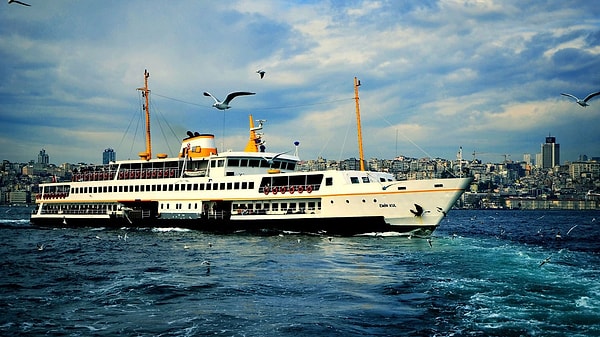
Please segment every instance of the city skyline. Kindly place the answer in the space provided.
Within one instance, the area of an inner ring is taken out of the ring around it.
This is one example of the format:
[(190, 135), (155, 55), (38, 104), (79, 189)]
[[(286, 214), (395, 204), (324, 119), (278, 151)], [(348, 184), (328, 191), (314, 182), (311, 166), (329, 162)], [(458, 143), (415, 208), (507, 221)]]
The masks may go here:
[[(134, 159), (143, 148), (141, 110), (142, 102), (136, 89), (143, 86), (144, 68), (150, 72), (153, 150), (175, 156), (187, 130), (215, 134), (220, 151), (242, 150), (247, 139), (248, 115), (267, 120), (264, 132), (269, 152), (291, 151), (294, 141), (300, 141), (300, 158), (357, 158), (353, 77), (360, 79), (360, 101), (365, 157), (392, 158), (398, 155), (453, 159), (461, 146), (467, 159), (473, 151), (483, 162), (500, 162), (506, 154), (516, 161), (525, 153), (537, 153), (545, 135), (551, 134), (561, 140), (561, 162), (577, 160), (580, 155), (599, 156), (600, 98), (593, 99), (585, 109), (561, 92), (583, 97), (600, 89), (600, 78), (591, 75), (600, 72), (600, 8), (590, 1), (532, 3), (456, 0), (394, 2), (383, 1), (327, 2), (303, 1), (206, 2), (200, 1), (144, 1), (88, 3), (57, 0), (34, 3), (30, 7), (5, 5), (0, 14), (0, 50), (4, 61), (0, 71), (0, 158), (26, 163), (42, 147), (52, 154), (54, 163), (101, 162), (97, 154), (107, 147), (114, 148), (121, 159)], [(228, 111), (212, 109), (212, 99), (201, 94), (206, 90), (222, 100), (231, 91), (252, 91), (257, 95), (236, 98)], [(266, 70), (262, 80), (256, 69)]]
[[(504, 156), (504, 160), (493, 162), (486, 162), (489, 163), (498, 164), (504, 162), (511, 162), (531, 164), (537, 167), (547, 169), (556, 166), (563, 165), (568, 162), (573, 162), (593, 160), (597, 160), (600, 156), (596, 156), (584, 154), (574, 160), (560, 162), (559, 158), (560, 154), (560, 144), (556, 142), (556, 137), (548, 135), (545, 139), (546, 143), (541, 143), (541, 148), (539, 153), (523, 153), (521, 158), (512, 158), (508, 154)], [(67, 164), (92, 164), (96, 165), (100, 164), (107, 165), (110, 161), (129, 160), (116, 157), (117, 153), (111, 148), (105, 148), (100, 155), (101, 159), (100, 162), (71, 162), (55, 163), (50, 160), (50, 154), (46, 152), (44, 148), (40, 150), (38, 156), (37, 163), (58, 165)], [(486, 163), (477, 157), (478, 152), (468, 153), (463, 152), (462, 157), (463, 161), (472, 161), (477, 160)], [(405, 157), (415, 159), (430, 158), (428, 157), (409, 157), (400, 155), (393, 158), (386, 158), (366, 157), (365, 160), (373, 159), (388, 160), (394, 160), (400, 157)], [(458, 158), (445, 158), (437, 157), (429, 159), (440, 159), (452, 161)], [(358, 159), (358, 156), (351, 156), (353, 157), (344, 158), (338, 161), (343, 161), (349, 159)], [(33, 158), (29, 160), (21, 163), (29, 163), (36, 162)], [(303, 160), (317, 160), (320, 158), (306, 158)], [(326, 160), (331, 160), (331, 159), (320, 157)], [(5, 158), (4, 160), (13, 161)]]

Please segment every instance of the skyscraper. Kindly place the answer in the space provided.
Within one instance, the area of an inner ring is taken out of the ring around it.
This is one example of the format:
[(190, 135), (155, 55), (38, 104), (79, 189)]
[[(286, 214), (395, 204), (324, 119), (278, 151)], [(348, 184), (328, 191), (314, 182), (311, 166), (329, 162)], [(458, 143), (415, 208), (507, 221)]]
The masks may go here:
[(560, 145), (556, 141), (555, 137), (547, 136), (545, 144), (542, 144), (541, 152), (542, 156), (542, 169), (548, 169), (560, 165)]
[(104, 150), (103, 154), (103, 158), (102, 162), (103, 164), (107, 164), (111, 162), (112, 161), (116, 161), (116, 153), (112, 148), (108, 148)]
[(41, 150), (38, 155), (38, 159), (37, 163), (39, 164), (48, 165), (49, 163), (49, 156), (50, 155), (46, 154), (45, 149), (41, 149)]

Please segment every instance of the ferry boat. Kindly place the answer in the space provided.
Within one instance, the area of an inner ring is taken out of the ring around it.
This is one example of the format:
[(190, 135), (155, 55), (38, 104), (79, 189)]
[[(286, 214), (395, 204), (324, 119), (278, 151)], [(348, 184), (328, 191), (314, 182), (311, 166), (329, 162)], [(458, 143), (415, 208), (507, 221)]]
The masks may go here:
[(264, 120), (254, 121), (253, 116), (249, 115), (249, 139), (243, 151), (218, 152), (213, 134), (188, 131), (181, 143), (178, 156), (172, 158), (160, 153), (153, 159), (150, 138), (150, 122), (148, 78), (150, 74), (145, 70), (144, 88), (138, 88), (145, 99), (146, 131), (146, 148), (136, 160), (123, 160), (81, 168), (73, 174), (71, 181), (40, 184), (30, 222), (35, 225), (57, 227), (87, 227), (91, 226), (132, 227), (180, 227), (219, 232), (280, 230), (347, 235), (364, 233), (393, 232), (430, 235), (469, 185), (471, 178), (458, 178), (397, 181), (391, 173), (365, 171), (362, 149), (358, 92), (360, 81), (354, 80), (360, 161), (361, 168), (357, 170), (300, 171), (298, 153), (265, 151), (263, 135)]

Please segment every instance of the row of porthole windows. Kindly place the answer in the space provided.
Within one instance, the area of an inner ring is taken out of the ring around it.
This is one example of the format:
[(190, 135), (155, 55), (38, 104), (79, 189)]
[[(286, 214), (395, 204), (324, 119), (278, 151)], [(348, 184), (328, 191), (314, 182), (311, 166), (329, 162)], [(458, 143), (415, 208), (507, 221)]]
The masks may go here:
[[(349, 201), (351, 200), (347, 199), (344, 201), (348, 204), (351, 202)], [(377, 203), (378, 202), (377, 199), (373, 199), (373, 203)], [(365, 203), (368, 202), (364, 199), (362, 199), (362, 203)], [(330, 203), (333, 204), (334, 202), (334, 200), (330, 200)]]
[(238, 210), (257, 211), (281, 211), (312, 211), (321, 209), (321, 201), (310, 201), (308, 202), (268, 202), (250, 203), (232, 204), (232, 210), (234, 211)]
[[(188, 203), (188, 208), (186, 209), (190, 210), (195, 209), (196, 211), (199, 207), (198, 203)], [(166, 209), (170, 209), (170, 204), (168, 203), (162, 203), (160, 204), (160, 208), (161, 210)], [(174, 205), (176, 210), (181, 210), (183, 209), (183, 204), (181, 203), (177, 203)]]
[(229, 190), (254, 189), (254, 182), (229, 182), (227, 183), (207, 183), (157, 184), (129, 185), (111, 186), (77, 187), (72, 188), (72, 193), (75, 194), (100, 193), (118, 193), (168, 191), (192, 191), (215, 190)]

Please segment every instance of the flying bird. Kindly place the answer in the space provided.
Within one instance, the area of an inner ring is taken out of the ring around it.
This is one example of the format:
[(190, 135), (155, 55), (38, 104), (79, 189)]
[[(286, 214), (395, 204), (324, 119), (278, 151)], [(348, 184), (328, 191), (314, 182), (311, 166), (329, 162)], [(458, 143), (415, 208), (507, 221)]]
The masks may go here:
[(8, 4), (13, 4), (11, 3), (19, 4), (25, 6), (32, 6), (28, 4), (20, 1), (14, 0), (8, 0)]
[(255, 72), (259, 74), (261, 79), (263, 79), (264, 76), (266, 72), (264, 70), (260, 69)]
[(576, 103), (583, 107), (589, 106), (589, 104), (587, 102), (594, 97), (598, 95), (600, 95), (600, 91), (596, 92), (595, 92), (588, 95), (582, 100), (575, 96), (571, 94), (565, 93), (561, 93), (561, 95), (573, 98), (574, 100), (575, 98)]
[(216, 97), (211, 94), (207, 92), (203, 92), (204, 96), (212, 97), (215, 102), (212, 106), (220, 110), (225, 110), (231, 108), (230, 103), (234, 98), (238, 96), (249, 95), (253, 95), (256, 93), (248, 92), (235, 92), (229, 93), (224, 101), (219, 101)]
[(273, 166), (272, 165), (275, 159), (282, 155), (287, 153), (291, 151), (286, 151), (284, 152), (279, 153), (274, 156), (270, 158), (264, 157), (265, 156), (261, 157), (268, 162), (269, 166)]
[(539, 267), (540, 267), (549, 262), (551, 258), (551, 256), (549, 256), (542, 261), (541, 262), (539, 265)]

